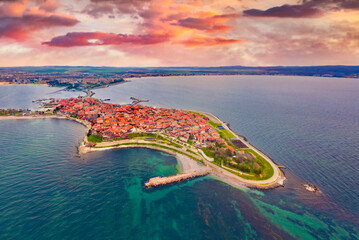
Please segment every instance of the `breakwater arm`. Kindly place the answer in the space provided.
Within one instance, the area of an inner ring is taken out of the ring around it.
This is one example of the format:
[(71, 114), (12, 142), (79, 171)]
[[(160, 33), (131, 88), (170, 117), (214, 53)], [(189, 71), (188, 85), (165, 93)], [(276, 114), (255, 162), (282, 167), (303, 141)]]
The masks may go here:
[(164, 185), (182, 181), (193, 178), (201, 176), (204, 176), (210, 173), (209, 172), (208, 170), (206, 171), (192, 172), (188, 173), (173, 175), (175, 176), (163, 177), (156, 177), (152, 178), (147, 182), (145, 183), (145, 187), (147, 188), (156, 187)]

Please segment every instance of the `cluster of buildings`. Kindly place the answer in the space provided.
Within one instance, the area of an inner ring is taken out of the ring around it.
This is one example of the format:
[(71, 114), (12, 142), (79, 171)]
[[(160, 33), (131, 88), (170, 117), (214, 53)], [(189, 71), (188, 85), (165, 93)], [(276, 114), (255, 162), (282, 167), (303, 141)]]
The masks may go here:
[(38, 112), (34, 112), (29, 109), (0, 109), (0, 116), (24, 116), (33, 115), (35, 113), (40, 113), (37, 111)]
[(99, 102), (99, 100), (91, 98), (80, 99), (75, 98), (59, 100), (58, 108), (60, 113), (81, 119), (92, 123), (91, 133), (95, 135), (101, 135), (105, 141), (116, 138), (127, 138), (130, 133), (163, 133), (187, 143), (189, 139), (197, 144), (194, 146), (200, 147), (216, 141), (223, 142), (218, 134), (207, 122), (205, 118), (193, 113), (181, 110), (173, 109), (159, 108), (136, 105), (119, 105)]
[(76, 88), (84, 88), (88, 86), (99, 86), (106, 85), (123, 81), (121, 74), (115, 73), (103, 73), (79, 72), (33, 72), (10, 70), (2, 70), (0, 76), (0, 82), (4, 82), (12, 84), (45, 84), (53, 86), (66, 86)]
[(216, 75), (216, 73), (196, 72), (190, 73), (186, 72), (180, 73), (168, 71), (160, 72), (156, 71), (154, 72), (142, 70), (132, 70), (106, 71), (106, 69), (99, 69), (98, 73), (82, 69), (69, 69), (58, 67), (50, 68), (49, 69), (45, 68), (36, 70), (30, 68), (30, 70), (13, 68), (0, 68), (0, 81), (9, 84), (46, 84), (52, 86), (65, 86), (69, 88), (86, 89), (93, 87), (105, 86), (116, 83), (124, 82), (125, 78), (153, 77), (172, 76), (182, 76), (205, 75)]

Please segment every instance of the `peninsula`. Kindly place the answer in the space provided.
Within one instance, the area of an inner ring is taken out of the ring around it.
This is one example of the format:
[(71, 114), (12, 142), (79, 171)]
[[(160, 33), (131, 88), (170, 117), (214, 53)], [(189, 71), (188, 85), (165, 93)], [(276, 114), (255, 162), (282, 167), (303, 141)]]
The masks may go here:
[(48, 116), (75, 120), (85, 125), (88, 129), (87, 135), (79, 148), (80, 154), (92, 151), (99, 151), (116, 148), (141, 147), (156, 149), (176, 156), (182, 166), (182, 173), (175, 176), (163, 178), (157, 177), (148, 181), (146, 187), (154, 187), (195, 177), (210, 174), (232, 185), (260, 188), (271, 188), (283, 185), (284, 177), (277, 165), (268, 157), (248, 143), (244, 138), (237, 135), (223, 122), (212, 114), (183, 110), (151, 107), (134, 104), (130, 105), (121, 105), (106, 103), (98, 99), (90, 98), (74, 98), (58, 100), (52, 100), (52, 110), (36, 117), (44, 117)]

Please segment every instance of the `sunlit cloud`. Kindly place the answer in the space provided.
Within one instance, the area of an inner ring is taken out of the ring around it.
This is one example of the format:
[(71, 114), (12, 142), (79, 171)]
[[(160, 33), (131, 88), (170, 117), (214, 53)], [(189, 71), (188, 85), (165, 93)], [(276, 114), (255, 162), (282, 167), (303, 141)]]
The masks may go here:
[(0, 8), (0, 37), (6, 37), (15, 39), (20, 40), (25, 40), (32, 33), (43, 29), (57, 27), (70, 27), (76, 25), (79, 21), (75, 17), (65, 14), (53, 12), (57, 7), (57, 2), (46, 1), (38, 6), (31, 6), (28, 0), (22, 0), (20, 1), (6, 1), (1, 3)]
[(266, 1), (238, 0), (221, 1), (217, 0), (74, 0), (2, 0), (0, 4), (0, 65), (69, 65), (91, 65), (140, 66), (195, 65), (199, 66), (232, 65), (284, 65), (359, 64), (359, 0), (270, 0)]

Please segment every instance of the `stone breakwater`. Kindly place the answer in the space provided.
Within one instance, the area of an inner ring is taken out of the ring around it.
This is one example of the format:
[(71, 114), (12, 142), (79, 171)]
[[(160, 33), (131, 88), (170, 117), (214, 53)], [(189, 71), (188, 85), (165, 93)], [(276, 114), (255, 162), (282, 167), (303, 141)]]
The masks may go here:
[(211, 172), (207, 170), (207, 171), (194, 172), (179, 174), (173, 176), (165, 177), (157, 177), (151, 178), (146, 184), (145, 182), (145, 187), (148, 188), (156, 187), (169, 184), (178, 182), (193, 178), (201, 176), (203, 176), (207, 175)]

